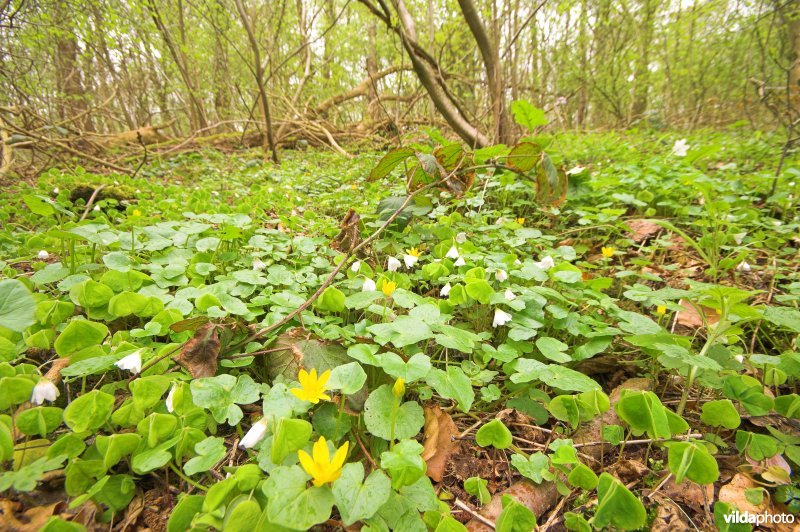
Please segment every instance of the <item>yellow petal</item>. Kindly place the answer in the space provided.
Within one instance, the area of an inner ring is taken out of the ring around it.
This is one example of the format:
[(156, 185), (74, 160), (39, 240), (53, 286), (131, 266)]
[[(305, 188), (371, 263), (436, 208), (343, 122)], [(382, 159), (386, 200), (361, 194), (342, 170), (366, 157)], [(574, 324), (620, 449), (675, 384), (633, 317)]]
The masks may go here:
[(319, 440), (314, 444), (313, 449), (313, 458), (315, 463), (319, 466), (327, 466), (330, 462), (330, 455), (328, 447), (325, 438), (321, 436)]
[(349, 442), (345, 442), (336, 452), (331, 462), (331, 467), (335, 470), (340, 470), (342, 467), (347, 456), (349, 446)]
[(289, 391), (298, 398), (302, 400), (309, 400), (305, 390), (304, 390), (300, 388), (293, 388)]
[(309, 374), (309, 385), (316, 384), (317, 380), (317, 373), (315, 368), (312, 368)]
[(304, 369), (300, 369), (300, 370), (298, 374), (298, 381), (304, 389), (307, 385), (309, 379), (309, 375), (307, 371)]
[(317, 399), (320, 400), (331, 401), (331, 397), (326, 394), (322, 393), (320, 393)]
[(331, 370), (327, 370), (319, 376), (317, 383), (320, 389), (324, 390), (325, 385), (329, 379), (329, 378), (331, 374)]
[(311, 456), (304, 450), (298, 451), (298, 456), (302, 467), (310, 476), (315, 477), (318, 475), (318, 470)]

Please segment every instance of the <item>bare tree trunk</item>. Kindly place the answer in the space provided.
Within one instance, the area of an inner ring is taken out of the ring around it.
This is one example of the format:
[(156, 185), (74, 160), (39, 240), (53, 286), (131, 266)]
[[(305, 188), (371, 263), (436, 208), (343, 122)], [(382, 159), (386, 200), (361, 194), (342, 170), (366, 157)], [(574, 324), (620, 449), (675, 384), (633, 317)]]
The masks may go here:
[(653, 38), (654, 21), (657, 4), (652, 0), (643, 0), (640, 6), (640, 10), (643, 14), (643, 19), (637, 26), (639, 33), (639, 50), (634, 75), (634, 96), (631, 111), (630, 120), (636, 120), (642, 117), (647, 108), (648, 100), (648, 93), (650, 81), (649, 70), (649, 59), (650, 45)]
[(498, 44), (490, 40), (473, 0), (458, 0), (463, 15), (475, 39), (482, 57), (487, 77), (488, 87), (494, 126), (494, 137), (497, 142), (502, 143), (510, 142), (510, 131), (505, 99), (505, 86), (500, 65)]
[[(58, 72), (58, 86), (63, 98), (63, 103), (61, 107), (61, 118), (65, 120), (80, 116), (80, 118), (72, 125), (83, 131), (93, 132), (94, 129), (86, 100), (86, 92), (83, 85), (82, 74), (79, 64), (79, 50), (76, 35), (70, 31), (59, 31), (57, 39), (56, 67)], [(62, 23), (69, 25), (68, 15), (59, 4), (57, 10)]]
[(251, 48), (254, 66), (251, 69), (258, 87), (261, 108), (263, 113), (264, 119), (263, 145), (265, 158), (271, 151), (272, 161), (279, 165), (279, 160), (276, 146), (273, 137), (269, 103), (264, 84), (264, 69), (258, 44), (253, 28), (243, 4), (241, 0), (234, 0), (240, 19), (246, 31)]

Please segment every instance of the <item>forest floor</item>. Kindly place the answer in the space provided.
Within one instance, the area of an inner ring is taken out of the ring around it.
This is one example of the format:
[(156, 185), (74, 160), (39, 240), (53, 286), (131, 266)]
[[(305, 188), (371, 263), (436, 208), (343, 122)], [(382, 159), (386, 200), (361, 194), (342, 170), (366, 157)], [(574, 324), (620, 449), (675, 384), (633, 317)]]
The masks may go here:
[[(567, 135), (536, 139), (556, 167), (567, 170), (569, 185), (564, 202), (542, 203), (543, 155), (530, 165), (501, 147), (450, 154), (460, 162), (447, 166), (442, 150), (433, 153), (460, 185), (431, 169), (434, 140), (420, 139), (409, 154), (360, 153), (353, 159), (320, 150), (283, 150), (281, 167), (263, 161), (259, 151), (185, 153), (144, 166), (135, 177), (54, 170), (0, 190), (0, 472), (0, 529), (92, 530), (185, 529), (266, 530), (342, 529), (387, 530), (530, 530), (535, 520), (540, 530), (643, 529), (750, 530), (750, 525), (725, 522), (737, 512), (782, 519), (800, 514), (800, 352), (800, 221), (798, 214), (800, 167), (790, 160), (770, 196), (782, 142), (778, 137), (736, 128), (681, 136), (663, 131)], [(407, 194), (405, 163), (415, 196), (398, 214)], [(771, 530), (791, 530), (795, 524), (763, 524)], [(59, 397), (45, 395), (54, 383)]]

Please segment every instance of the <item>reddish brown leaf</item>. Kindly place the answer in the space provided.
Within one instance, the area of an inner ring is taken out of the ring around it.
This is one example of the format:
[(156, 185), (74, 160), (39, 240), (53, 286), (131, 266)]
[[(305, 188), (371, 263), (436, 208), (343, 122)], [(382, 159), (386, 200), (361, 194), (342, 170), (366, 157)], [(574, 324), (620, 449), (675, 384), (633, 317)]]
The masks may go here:
[(632, 220), (627, 222), (627, 225), (631, 231), (631, 238), (635, 243), (640, 244), (654, 237), (664, 229), (654, 222), (647, 220), (641, 219), (639, 220)]
[(448, 413), (444, 412), (437, 406), (424, 408), (425, 423), (424, 428), (424, 449), (422, 457), (427, 463), (427, 476), (439, 483), (442, 479), (447, 461), (459, 446), (459, 442), (452, 437), (458, 434), (457, 427)]
[(701, 307), (704, 316), (700, 315), (696, 309), (688, 302), (681, 299), (680, 304), (684, 309), (677, 314), (677, 323), (686, 327), (696, 329), (704, 326), (703, 317), (705, 317), (705, 321), (710, 325), (716, 324), (719, 320), (720, 317), (715, 310), (705, 307)]
[(217, 370), (217, 363), (221, 345), (216, 329), (218, 327), (212, 323), (208, 323), (197, 330), (193, 338), (184, 344), (180, 354), (176, 359), (177, 362), (189, 371), (194, 378), (211, 377), (215, 375)]
[[(520, 481), (513, 484), (504, 491), (495, 493), (490, 502), (481, 509), (479, 515), (495, 523), (502, 510), (502, 495), (507, 494), (513, 497), (522, 504), (530, 509), (535, 515), (538, 521), (556, 502), (558, 495), (555, 483), (547, 482), (536, 485), (527, 481)], [(490, 527), (473, 517), (466, 525), (469, 532), (487, 532), (491, 531)]]

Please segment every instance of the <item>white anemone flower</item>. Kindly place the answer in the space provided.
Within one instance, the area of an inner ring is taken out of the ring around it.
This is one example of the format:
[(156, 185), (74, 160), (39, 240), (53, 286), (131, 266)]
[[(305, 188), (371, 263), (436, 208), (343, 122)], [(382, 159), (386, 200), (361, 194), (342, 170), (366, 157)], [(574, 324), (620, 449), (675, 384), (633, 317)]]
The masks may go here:
[(454, 263), (454, 266), (459, 267), (465, 265), (466, 263), (465, 259), (463, 257), (459, 257)]
[(393, 257), (389, 257), (387, 263), (387, 270), (391, 272), (394, 272), (398, 270), (401, 265), (401, 263), (397, 258)]
[(744, 362), (744, 356), (740, 354), (739, 355), (735, 355), (735, 357), (734, 357), (737, 362), (742, 363)]
[(133, 353), (124, 357), (116, 362), (114, 365), (123, 370), (127, 370), (134, 374), (137, 374), (141, 372), (142, 364), (141, 352), (138, 350)]
[(467, 241), (467, 236), (465, 232), (460, 232), (456, 235), (455, 240), (457, 243), (462, 244)]
[(58, 195), (60, 191), (61, 190), (57, 187), (56, 186), (53, 190), (53, 194), (56, 195)]
[(513, 301), (517, 296), (509, 289), (507, 289), (504, 293), (504, 298), (508, 301)]
[(34, 386), (30, 400), (31, 404), (40, 405), (46, 401), (53, 402), (60, 394), (60, 392), (53, 382), (45, 378), (41, 378), (35, 386)]
[(351, 266), (350, 270), (354, 273), (356, 273), (360, 270), (361, 264), (361, 262), (359, 261), (355, 261)]
[(263, 416), (259, 421), (252, 425), (251, 427), (239, 443), (239, 447), (243, 449), (248, 449), (252, 448), (262, 441), (265, 438), (267, 430), (268, 418)]
[(460, 256), (458, 250), (456, 246), (452, 246), (448, 251), (445, 256), (448, 258), (452, 259), (456, 259)]
[(267, 265), (262, 260), (258, 258), (254, 258), (252, 264), (252, 270), (257, 271), (261, 271), (265, 269)]
[(448, 297), (452, 287), (448, 282), (447, 284), (442, 287), (440, 291), (440, 296), (443, 297)]
[(366, 292), (369, 291), (375, 291), (376, 289), (376, 284), (372, 279), (368, 278), (366, 278), (362, 286), (362, 291)]
[(740, 271), (746, 272), (750, 272), (752, 269), (751, 265), (747, 262), (743, 261), (737, 265), (736, 269)]
[(411, 269), (418, 262), (419, 258), (419, 257), (413, 255), (407, 254), (403, 255), (403, 260), (407, 269)]
[(99, 205), (95, 205), (93, 208), (93, 211), (96, 212), (100, 212), (100, 210), (101, 210)]
[(546, 271), (555, 266), (555, 262), (551, 256), (546, 256), (540, 261), (534, 263), (540, 270)]
[(579, 166), (575, 166), (567, 171), (566, 174), (569, 175), (575, 175), (584, 172), (585, 168), (586, 167)]
[(493, 324), (493, 327), (497, 327), (502, 326), (512, 320), (513, 316), (510, 314), (503, 311), (499, 309), (495, 309)]
[(688, 151), (691, 146), (687, 144), (686, 139), (681, 139), (676, 141), (672, 149), (672, 155), (679, 157), (685, 157)]
[(169, 413), (172, 413), (174, 409), (173, 402), (174, 398), (174, 394), (177, 386), (173, 384), (169, 392), (165, 401), (166, 408)]
[(50, 254), (45, 250), (40, 250), (37, 255), (37, 258), (40, 260), (47, 260), (50, 256)]
[(495, 272), (495, 277), (497, 281), (502, 282), (506, 281), (508, 279), (508, 275), (506, 271), (501, 269)]

